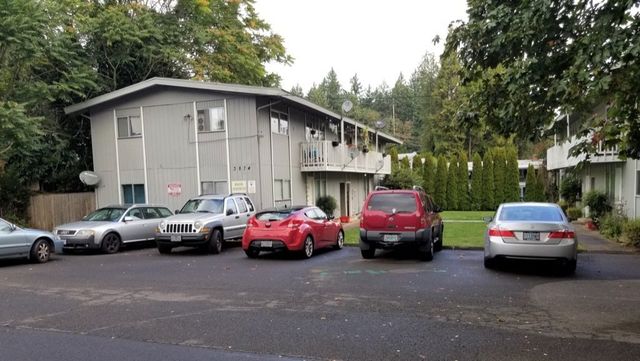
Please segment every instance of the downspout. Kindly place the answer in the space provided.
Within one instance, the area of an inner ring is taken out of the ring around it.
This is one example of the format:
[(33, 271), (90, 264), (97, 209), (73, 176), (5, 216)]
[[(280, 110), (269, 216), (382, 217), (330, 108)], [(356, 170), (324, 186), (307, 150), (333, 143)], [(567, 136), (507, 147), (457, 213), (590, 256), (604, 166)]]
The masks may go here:
[(142, 137), (143, 159), (144, 178), (145, 190), (145, 203), (151, 203), (149, 200), (149, 188), (147, 170), (146, 144), (145, 139), (146, 137), (144, 121), (144, 113), (143, 115), (144, 110), (142, 106), (140, 106), (140, 115), (142, 130)]
[(201, 186), (200, 162), (199, 151), (198, 131), (197, 108), (196, 103), (197, 102), (193, 101), (193, 111), (195, 142), (196, 167), (197, 186), (196, 188), (197, 192), (196, 194), (200, 195), (202, 191)]
[(117, 187), (118, 193), (118, 203), (124, 203), (122, 197), (122, 189), (120, 173), (119, 155), (118, 144), (118, 129), (116, 109), (114, 107), (113, 111), (114, 131), (115, 148), (116, 162)]
[[(95, 206), (97, 208), (99, 207), (98, 198), (98, 193), (95, 188), (94, 190)], [(89, 120), (90, 128), (91, 126), (91, 117), (84, 114), (80, 114), (80, 116)], [(92, 148), (92, 153), (93, 151), (93, 146)], [(95, 169), (95, 166), (94, 167)]]

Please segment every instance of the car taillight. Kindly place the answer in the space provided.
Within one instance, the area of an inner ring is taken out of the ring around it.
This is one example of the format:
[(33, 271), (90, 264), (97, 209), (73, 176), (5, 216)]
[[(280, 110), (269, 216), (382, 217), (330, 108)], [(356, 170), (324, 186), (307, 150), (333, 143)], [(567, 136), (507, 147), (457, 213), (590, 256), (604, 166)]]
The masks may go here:
[(259, 225), (258, 221), (254, 218), (250, 218), (247, 224), (247, 227), (250, 228), (254, 227), (258, 227)]
[(502, 237), (515, 237), (515, 234), (512, 232), (514, 231), (507, 230), (503, 230), (499, 228), (492, 228), (490, 229), (489, 230), (489, 236)]
[(299, 219), (292, 219), (287, 223), (287, 227), (290, 228), (295, 229), (299, 228), (302, 225), (302, 221)]
[(548, 238), (553, 239), (575, 239), (575, 232), (571, 231), (562, 230), (558, 231), (550, 232)]

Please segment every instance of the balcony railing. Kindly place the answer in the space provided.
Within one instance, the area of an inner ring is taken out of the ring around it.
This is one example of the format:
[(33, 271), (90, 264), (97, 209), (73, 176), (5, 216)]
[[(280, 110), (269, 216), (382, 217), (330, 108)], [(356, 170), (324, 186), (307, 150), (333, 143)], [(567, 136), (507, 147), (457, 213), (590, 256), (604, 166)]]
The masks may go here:
[[(547, 149), (547, 169), (552, 170), (576, 166), (579, 163), (585, 159), (585, 155), (576, 156), (570, 156), (570, 149), (581, 141), (583, 140), (572, 136), (571, 141), (565, 141)], [(618, 148), (617, 146), (609, 148), (603, 147), (603, 142), (599, 142), (597, 146), (597, 155), (591, 155), (589, 161), (591, 163), (601, 163), (620, 162), (624, 161), (618, 157)]]
[(301, 143), (301, 171), (306, 172), (325, 171), (386, 174), (390, 174), (391, 170), (391, 166), (390, 157), (383, 157), (383, 154), (375, 151), (364, 152), (354, 147), (341, 144), (334, 146), (331, 141), (316, 141)]

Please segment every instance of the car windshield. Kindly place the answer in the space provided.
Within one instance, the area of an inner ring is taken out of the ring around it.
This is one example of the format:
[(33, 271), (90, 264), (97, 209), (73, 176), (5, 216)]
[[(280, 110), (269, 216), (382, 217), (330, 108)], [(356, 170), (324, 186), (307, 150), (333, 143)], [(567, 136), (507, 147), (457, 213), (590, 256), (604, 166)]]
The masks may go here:
[(559, 222), (564, 221), (559, 209), (554, 207), (538, 206), (504, 206), (499, 215), (498, 220), (503, 221), (538, 221)]
[(284, 219), (290, 216), (293, 212), (293, 210), (284, 210), (282, 211), (270, 211), (259, 213), (256, 216), (257, 219), (261, 221), (279, 221)]
[(224, 203), (222, 199), (195, 199), (193, 200), (189, 200), (182, 208), (179, 213), (194, 213), (198, 212), (207, 213), (223, 213), (223, 203)]
[(82, 219), (85, 221), (106, 221), (117, 222), (121, 217), (125, 211), (125, 209), (119, 208), (101, 208), (91, 213)]
[(410, 193), (389, 193), (385, 194), (376, 194), (372, 196), (368, 204), (367, 209), (370, 210), (382, 211), (386, 213), (397, 213), (411, 213), (416, 211), (416, 203), (415, 196)]

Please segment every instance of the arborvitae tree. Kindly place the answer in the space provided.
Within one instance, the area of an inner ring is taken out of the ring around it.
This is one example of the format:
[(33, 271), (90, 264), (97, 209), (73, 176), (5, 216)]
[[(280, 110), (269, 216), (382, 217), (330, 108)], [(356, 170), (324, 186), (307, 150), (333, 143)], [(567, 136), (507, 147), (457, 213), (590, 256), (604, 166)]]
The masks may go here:
[(436, 167), (434, 156), (433, 158), (432, 153), (428, 152), (423, 155), (425, 161), (422, 170), (423, 171), (422, 176), (422, 185), (426, 192), (432, 196), (435, 192)]
[(493, 160), (491, 152), (487, 151), (484, 156), (483, 160), (482, 185), (483, 189), (482, 196), (482, 210), (496, 210), (494, 199), (494, 189)]
[(471, 202), (469, 192), (469, 179), (468, 162), (467, 157), (465, 153), (461, 153), (459, 158), (458, 169), (458, 193), (459, 209), (465, 211), (471, 210)]
[(482, 168), (482, 160), (479, 154), (476, 152), (473, 156), (473, 166), (471, 178), (471, 187), (470, 191), (471, 201), (471, 210), (482, 210), (482, 195), (485, 190), (483, 189), (482, 180), (483, 169)]
[(504, 149), (500, 148), (496, 148), (493, 152), (493, 160), (494, 168), (493, 166), (494, 178), (494, 208), (497, 208), (497, 206), (505, 201), (505, 180), (506, 162), (505, 158)]
[(435, 180), (434, 191), (433, 195), (435, 203), (444, 209), (448, 209), (446, 199), (447, 201), (447, 190), (448, 192), (447, 183), (447, 162), (446, 158), (442, 155), (440, 155), (437, 160), (437, 164), (436, 175)]
[(404, 158), (400, 160), (400, 168), (405, 169), (411, 169), (410, 161), (408, 157), (404, 157)]
[(520, 201), (519, 171), (518, 165), (517, 154), (517, 150), (513, 147), (509, 147), (506, 152), (507, 156), (506, 165), (505, 194), (505, 201), (510, 202), (515, 202)]
[(525, 192), (524, 201), (537, 201), (539, 195), (537, 178), (535, 174), (535, 170), (532, 164), (528, 164), (525, 187)]
[(396, 147), (394, 146), (393, 145), (390, 149), (389, 154), (390, 154), (391, 166), (392, 173), (398, 169), (399, 167), (398, 152)]
[(448, 169), (447, 186), (447, 204), (448, 210), (459, 210), (459, 198), (458, 173), (457, 169), (458, 165), (458, 160), (456, 156), (452, 156), (449, 165)]
[(546, 176), (545, 171), (544, 173), (542, 169), (538, 169), (537, 171), (533, 170), (536, 174), (535, 180), (536, 194), (536, 199), (535, 201), (541, 202), (545, 202), (548, 198), (545, 191), (545, 181), (543, 177)]

